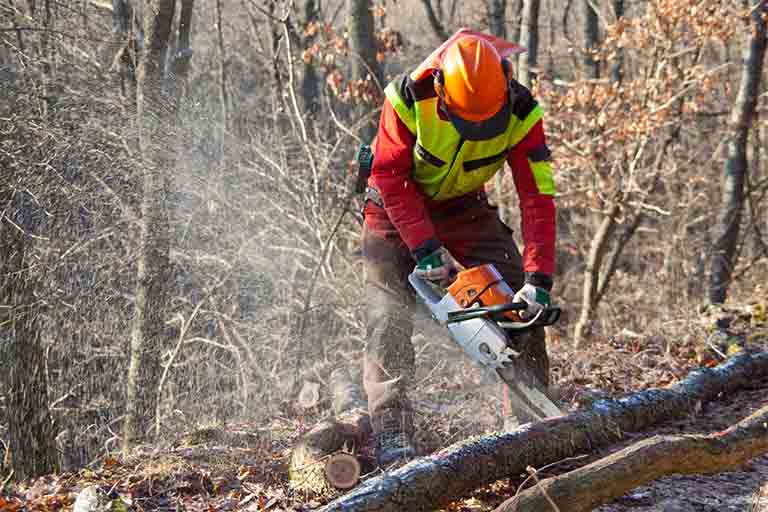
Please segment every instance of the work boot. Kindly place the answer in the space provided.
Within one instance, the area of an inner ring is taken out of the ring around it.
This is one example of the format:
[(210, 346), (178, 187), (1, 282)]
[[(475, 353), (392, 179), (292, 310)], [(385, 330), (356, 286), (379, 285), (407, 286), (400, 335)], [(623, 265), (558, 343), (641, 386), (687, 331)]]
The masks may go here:
[(373, 433), (375, 441), (375, 455), (378, 466), (384, 470), (396, 463), (404, 463), (416, 456), (416, 451), (412, 439), (410, 423), (403, 414), (396, 411), (385, 411), (372, 419)]

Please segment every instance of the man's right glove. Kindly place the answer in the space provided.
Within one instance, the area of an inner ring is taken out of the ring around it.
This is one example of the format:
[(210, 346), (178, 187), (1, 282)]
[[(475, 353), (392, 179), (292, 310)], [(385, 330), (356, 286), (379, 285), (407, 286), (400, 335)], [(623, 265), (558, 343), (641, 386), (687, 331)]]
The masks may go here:
[(439, 283), (441, 286), (446, 287), (454, 280), (458, 272), (466, 270), (450, 253), (445, 247), (441, 247), (418, 261), (414, 272), (418, 277), (422, 279)]
[(520, 311), (520, 317), (523, 319), (533, 318), (540, 310), (550, 306), (550, 295), (548, 291), (527, 282), (514, 296), (513, 302), (524, 302), (529, 305), (524, 311)]

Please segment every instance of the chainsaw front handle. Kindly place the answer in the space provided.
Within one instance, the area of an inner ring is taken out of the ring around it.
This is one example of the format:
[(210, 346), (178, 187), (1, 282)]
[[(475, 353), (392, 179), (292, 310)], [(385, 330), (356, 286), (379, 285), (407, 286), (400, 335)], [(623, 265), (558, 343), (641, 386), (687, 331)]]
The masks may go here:
[(540, 309), (532, 319), (524, 322), (513, 322), (503, 315), (504, 312), (513, 311), (519, 311), (527, 309), (528, 304), (524, 302), (514, 302), (508, 304), (486, 307), (477, 307), (448, 313), (446, 323), (451, 323), (460, 322), (476, 318), (486, 318), (494, 321), (501, 327), (505, 329), (517, 332), (523, 332), (534, 329), (538, 327), (549, 326), (557, 322), (561, 314), (561, 308), (557, 307), (547, 307)]
[(483, 307), (478, 306), (448, 313), (448, 323), (464, 321), (473, 318), (484, 317), (494, 319), (499, 319), (503, 318), (503, 313), (511, 311), (521, 311), (527, 309), (528, 304), (524, 302), (513, 302), (505, 304)]

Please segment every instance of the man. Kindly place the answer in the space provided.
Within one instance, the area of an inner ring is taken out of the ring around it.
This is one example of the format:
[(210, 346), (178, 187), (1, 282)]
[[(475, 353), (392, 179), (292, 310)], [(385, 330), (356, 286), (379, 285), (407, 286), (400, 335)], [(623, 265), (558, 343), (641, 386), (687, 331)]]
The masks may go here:
[[(414, 268), (423, 278), (446, 284), (459, 269), (492, 262), (516, 292), (515, 300), (528, 302), (527, 316), (548, 305), (554, 267), (555, 213), (553, 198), (555, 191), (542, 122), (542, 112), (528, 90), (513, 79), (509, 62), (499, 52), (520, 52), (520, 48), (492, 36), (461, 29), (412, 73), (394, 80), (386, 88), (367, 191), (362, 239), (368, 304), (367, 341), (363, 370), (379, 466), (386, 466), (399, 459), (413, 457), (413, 411), (406, 393), (414, 373), (414, 352), (411, 342), (412, 326), (410, 310), (415, 301), (406, 277)], [(511, 168), (520, 202), (524, 251), (522, 258), (510, 231), (487, 201), (483, 186), (507, 161)], [(519, 344), (526, 362), (543, 387), (548, 386), (549, 365), (543, 329), (539, 329)], [(515, 423), (507, 394), (504, 413)]]

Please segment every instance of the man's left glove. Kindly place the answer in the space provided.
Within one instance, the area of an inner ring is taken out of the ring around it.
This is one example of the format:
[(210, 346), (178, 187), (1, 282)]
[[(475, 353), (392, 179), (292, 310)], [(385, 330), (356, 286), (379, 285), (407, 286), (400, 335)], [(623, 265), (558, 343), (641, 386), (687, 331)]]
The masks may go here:
[(441, 247), (418, 261), (414, 272), (419, 278), (438, 283), (445, 288), (455, 279), (457, 273), (465, 269), (451, 254), (445, 247)]
[(520, 312), (520, 318), (525, 319), (532, 318), (542, 309), (550, 306), (550, 294), (546, 289), (538, 287), (527, 282), (514, 296), (513, 302), (526, 302), (529, 306), (524, 310)]

